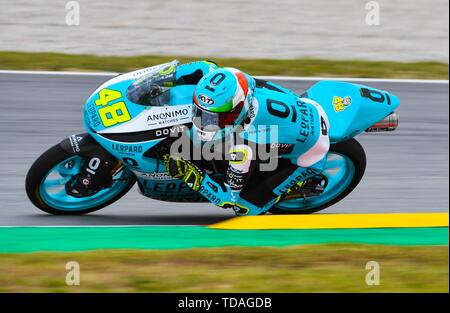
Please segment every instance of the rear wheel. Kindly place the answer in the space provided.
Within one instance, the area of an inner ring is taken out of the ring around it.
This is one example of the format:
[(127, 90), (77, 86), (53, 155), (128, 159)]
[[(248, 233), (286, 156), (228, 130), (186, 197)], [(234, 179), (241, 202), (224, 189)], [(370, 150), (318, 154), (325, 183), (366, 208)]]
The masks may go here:
[(269, 212), (276, 214), (310, 214), (324, 209), (338, 202), (344, 198), (354, 190), (361, 180), (364, 174), (366, 166), (366, 157), (363, 148), (354, 138), (344, 142), (331, 145), (324, 170), (322, 173), (326, 178), (327, 182), (326, 186), (320, 195), (283, 201), (271, 208)]
[(74, 181), (74, 177), (79, 174), (83, 166), (89, 159), (80, 155), (70, 154), (61, 148), (59, 144), (49, 149), (37, 159), (31, 167), (26, 178), (26, 191), (29, 198), (34, 205), (45, 212), (58, 215), (80, 215), (98, 210), (118, 200), (130, 190), (136, 181), (134, 174), (126, 168), (113, 174), (111, 173), (113, 181), (110, 186), (97, 191), (91, 195), (81, 196), (75, 196), (67, 192), (66, 184)]

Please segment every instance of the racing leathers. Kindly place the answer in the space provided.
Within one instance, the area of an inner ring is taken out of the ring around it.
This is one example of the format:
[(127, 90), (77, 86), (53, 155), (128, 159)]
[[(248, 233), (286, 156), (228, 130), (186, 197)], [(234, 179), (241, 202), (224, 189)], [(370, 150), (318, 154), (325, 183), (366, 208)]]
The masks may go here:
[[(329, 124), (326, 114), (319, 104), (309, 99), (301, 97), (289, 90), (270, 82), (256, 79), (246, 75), (251, 81), (249, 85), (254, 96), (250, 104), (247, 117), (242, 124), (229, 135), (225, 139), (220, 145), (227, 148), (223, 156), (227, 165), (221, 176), (210, 173), (203, 168), (200, 162), (183, 158), (175, 153), (164, 155), (164, 162), (170, 175), (181, 179), (215, 205), (225, 208), (233, 208), (237, 215), (256, 215), (265, 213), (305, 181), (321, 173), (324, 167), (330, 143), (328, 134)], [(209, 62), (195, 62), (179, 66), (177, 70), (177, 81), (191, 84), (195, 84), (207, 72), (214, 69), (215, 65)], [(191, 134), (194, 143), (196, 133)]]

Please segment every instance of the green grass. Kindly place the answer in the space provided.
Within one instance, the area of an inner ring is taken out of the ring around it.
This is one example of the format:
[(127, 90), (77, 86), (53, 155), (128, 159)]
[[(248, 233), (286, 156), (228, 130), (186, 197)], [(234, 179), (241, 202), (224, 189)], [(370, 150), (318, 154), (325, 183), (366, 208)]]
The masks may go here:
[[(335, 245), (312, 245), (282, 248), (221, 248), (174, 250), (109, 250), (71, 253), (67, 252), (56, 253), (43, 252), (20, 254), (0, 254), (0, 292), (7, 292), (448, 292), (448, 247), (444, 246), (421, 247), (417, 246)], [(77, 286), (65, 286), (65, 263), (72, 260), (79, 262), (81, 270), (81, 284)], [(380, 265), (380, 286), (369, 286), (364, 282), (367, 272), (365, 268), (367, 261), (377, 261)]]
[[(220, 66), (232, 66), (254, 75), (316, 76), (333, 77), (406, 78), (429, 79), (448, 79), (448, 64), (437, 62), (421, 62), (409, 63), (382, 61), (335, 60), (305, 59), (280, 60), (264, 59), (219, 58), (213, 58)], [(137, 56), (129, 57), (82, 55), (73, 55), (57, 53), (33, 53), (0, 51), (0, 69), (19, 70), (41, 70), (64, 71), (71, 70), (94, 71), (104, 71), (125, 72), (166, 62), (177, 58), (183, 63), (203, 58), (168, 56)]]

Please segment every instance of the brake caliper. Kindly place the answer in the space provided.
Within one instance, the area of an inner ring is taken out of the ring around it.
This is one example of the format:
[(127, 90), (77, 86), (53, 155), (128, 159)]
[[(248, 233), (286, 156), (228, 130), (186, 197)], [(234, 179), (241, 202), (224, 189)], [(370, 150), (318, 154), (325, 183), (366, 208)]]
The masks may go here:
[(104, 161), (97, 157), (92, 157), (82, 168), (80, 173), (74, 176), (67, 182), (65, 187), (67, 194), (76, 197), (82, 197), (91, 196), (99, 192), (99, 191), (112, 185), (114, 172), (120, 165), (120, 161), (114, 162), (110, 160)]

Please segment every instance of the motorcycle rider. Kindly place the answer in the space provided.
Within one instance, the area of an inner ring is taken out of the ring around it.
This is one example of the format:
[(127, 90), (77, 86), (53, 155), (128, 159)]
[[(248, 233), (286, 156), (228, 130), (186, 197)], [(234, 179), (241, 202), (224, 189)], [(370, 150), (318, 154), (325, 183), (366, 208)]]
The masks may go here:
[[(301, 97), (287, 89), (269, 82), (257, 79), (235, 68), (220, 68), (212, 62), (200, 61), (179, 66), (176, 74), (178, 82), (196, 85), (193, 97), (193, 136), (197, 136), (203, 144), (225, 140), (231, 144), (227, 156), (228, 164), (223, 181), (211, 176), (198, 163), (181, 157), (176, 153), (166, 154), (163, 159), (168, 172), (173, 177), (182, 179), (195, 191), (199, 192), (214, 204), (224, 208), (233, 208), (237, 215), (254, 215), (263, 214), (310, 178), (319, 174), (323, 169), (330, 144), (328, 134), (329, 124), (326, 114), (319, 104), (309, 99)], [(260, 150), (261, 146), (270, 149), (270, 159), (262, 160)], [(277, 160), (277, 167), (267, 171), (263, 171), (264, 163)]]

